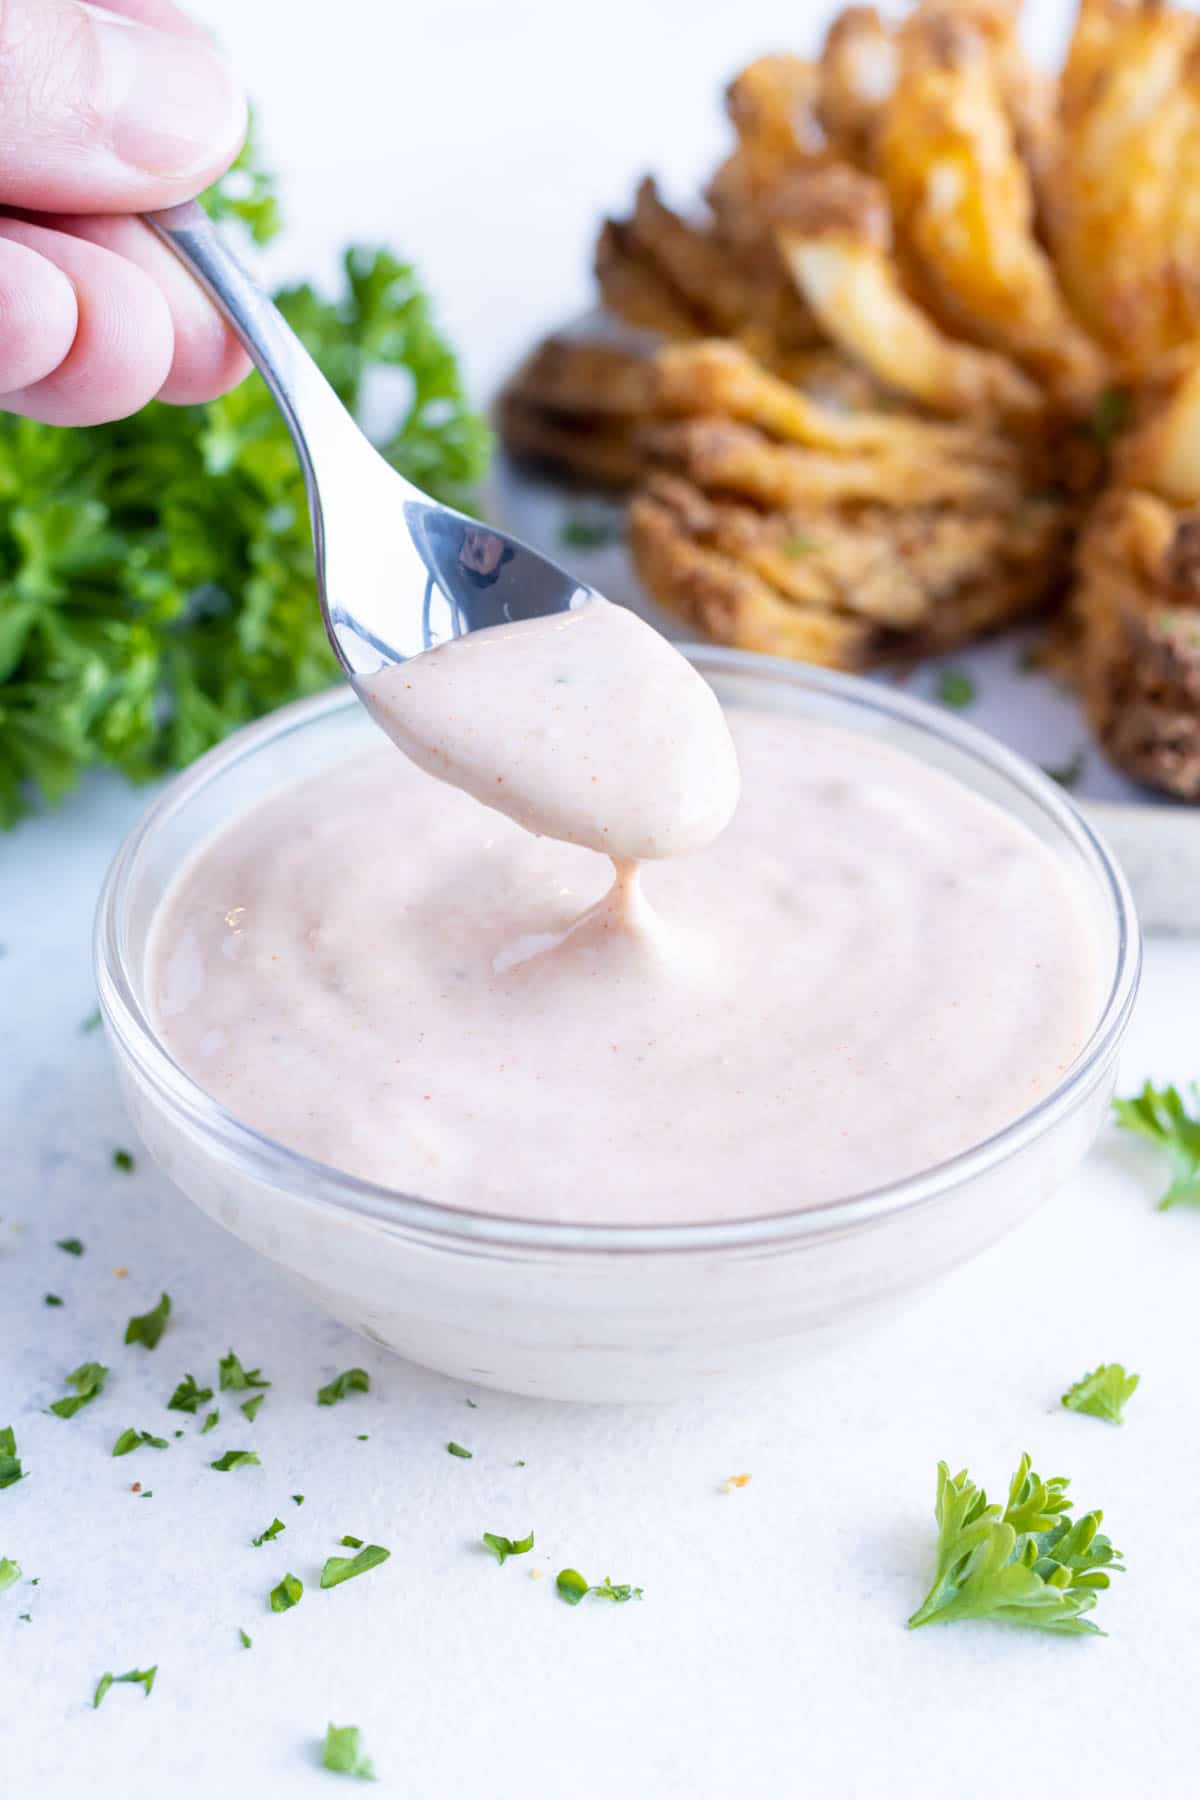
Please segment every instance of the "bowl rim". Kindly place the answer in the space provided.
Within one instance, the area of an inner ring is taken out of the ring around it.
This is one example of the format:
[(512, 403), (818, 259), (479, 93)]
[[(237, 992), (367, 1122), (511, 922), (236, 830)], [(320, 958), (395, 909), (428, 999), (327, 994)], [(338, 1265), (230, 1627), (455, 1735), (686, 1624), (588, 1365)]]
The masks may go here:
[(472, 1247), (571, 1253), (636, 1253), (757, 1249), (864, 1226), (922, 1207), (1015, 1154), (1051, 1129), (1091, 1087), (1120, 1045), (1136, 996), (1141, 975), (1141, 933), (1128, 883), (1103, 838), (1062, 789), (1034, 765), (970, 723), (920, 700), (857, 677), (764, 654), (682, 642), (676, 646), (705, 674), (769, 677), (910, 727), (950, 745), (1010, 782), (1037, 805), (1090, 866), (1112, 905), (1117, 950), (1109, 990), (1091, 1035), (1055, 1086), (1026, 1111), (987, 1138), (926, 1171), (855, 1194), (787, 1212), (700, 1223), (569, 1223), (474, 1211), (423, 1199), (336, 1169), (278, 1142), (237, 1118), (186, 1074), (161, 1043), (131, 984), (122, 954), (119, 927), (129, 883), (144, 845), (202, 790), (270, 740), (360, 704), (348, 683), (285, 706), (236, 731), (171, 780), (123, 840), (106, 874), (96, 906), (93, 946), (97, 990), (108, 1036), (173, 1113), (255, 1176), (295, 1200), (318, 1204), (469, 1252)]

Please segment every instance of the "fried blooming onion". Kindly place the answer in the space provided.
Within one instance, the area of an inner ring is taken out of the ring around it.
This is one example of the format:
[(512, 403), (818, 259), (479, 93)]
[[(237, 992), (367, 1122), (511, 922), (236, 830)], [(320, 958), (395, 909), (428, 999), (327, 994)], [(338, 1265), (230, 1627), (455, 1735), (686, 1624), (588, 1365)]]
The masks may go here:
[(606, 328), (544, 342), (513, 377), (499, 403), (508, 449), (599, 485), (631, 489), (629, 542), (650, 593), (720, 641), (848, 669), (945, 649), (1052, 607), (1066, 631), (1088, 714), (1110, 757), (1143, 782), (1200, 801), (1200, 183), (1200, 19), (1157, 0), (1083, 0), (1066, 63), (1057, 80), (1032, 70), (1016, 42), (1017, 0), (922, 0), (899, 25), (885, 24), (871, 7), (848, 7), (833, 24), (817, 59), (768, 55), (737, 75), (726, 95), (737, 144), (709, 182), (703, 219), (683, 218), (644, 180), (629, 219), (605, 223), (595, 257)]

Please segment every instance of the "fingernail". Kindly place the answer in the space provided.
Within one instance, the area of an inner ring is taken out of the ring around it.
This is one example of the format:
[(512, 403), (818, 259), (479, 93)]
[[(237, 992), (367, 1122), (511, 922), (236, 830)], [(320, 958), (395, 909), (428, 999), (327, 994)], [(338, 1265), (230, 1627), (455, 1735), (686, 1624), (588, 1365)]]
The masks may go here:
[(127, 165), (164, 178), (184, 180), (220, 163), (245, 133), (246, 97), (222, 58), (199, 36), (176, 36), (86, 2), (81, 7), (91, 20), (102, 75), (105, 112), (113, 151)]

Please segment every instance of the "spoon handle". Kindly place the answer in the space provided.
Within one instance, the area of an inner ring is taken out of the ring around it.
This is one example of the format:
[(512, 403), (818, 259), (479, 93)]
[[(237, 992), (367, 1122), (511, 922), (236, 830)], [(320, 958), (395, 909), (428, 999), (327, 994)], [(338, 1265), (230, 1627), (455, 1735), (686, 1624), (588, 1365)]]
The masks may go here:
[(186, 266), (224, 316), (266, 382), (286, 422), (302, 466), (314, 517), (317, 511), (317, 455), (346, 442), (349, 433), (361, 441), (359, 428), (304, 346), (269, 297), (240, 264), (197, 201), (189, 201), (167, 209), (142, 215), (146, 223)]

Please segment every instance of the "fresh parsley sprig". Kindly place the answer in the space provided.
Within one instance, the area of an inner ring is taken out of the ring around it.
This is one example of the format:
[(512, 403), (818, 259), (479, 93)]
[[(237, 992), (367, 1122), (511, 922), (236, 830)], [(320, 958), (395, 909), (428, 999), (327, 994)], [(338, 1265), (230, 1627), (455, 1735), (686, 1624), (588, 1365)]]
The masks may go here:
[(1158, 1202), (1159, 1210), (1166, 1210), (1178, 1204), (1200, 1204), (1200, 1085), (1193, 1083), (1191, 1089), (1194, 1111), (1190, 1111), (1180, 1092), (1172, 1085), (1158, 1090), (1148, 1080), (1139, 1095), (1114, 1100), (1113, 1107), (1119, 1126), (1144, 1138), (1167, 1156), (1171, 1174), (1170, 1183)]
[(1082, 1616), (1095, 1606), (1098, 1592), (1110, 1585), (1110, 1573), (1124, 1570), (1119, 1553), (1099, 1530), (1103, 1514), (1094, 1510), (1073, 1521), (1068, 1517), (1067, 1479), (1056, 1476), (1045, 1481), (1033, 1471), (1026, 1453), (1012, 1479), (1005, 1507), (990, 1503), (964, 1470), (952, 1476), (947, 1463), (939, 1463), (936, 1514), (938, 1527), (937, 1570), (928, 1595), (907, 1623), (914, 1628), (928, 1623), (989, 1618), (1064, 1634), (1098, 1633), (1098, 1627)]

